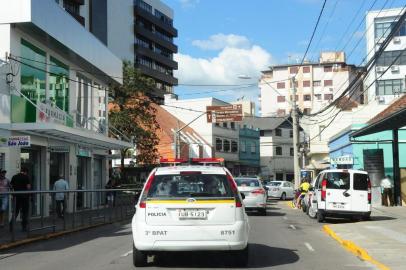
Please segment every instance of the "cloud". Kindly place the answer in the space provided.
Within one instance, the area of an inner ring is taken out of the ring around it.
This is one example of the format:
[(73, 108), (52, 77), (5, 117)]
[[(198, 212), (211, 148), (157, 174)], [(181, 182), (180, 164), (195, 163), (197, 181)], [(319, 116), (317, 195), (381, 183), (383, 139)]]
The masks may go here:
[(198, 3), (199, 5), (200, 0), (179, 0), (180, 4), (181, 4), (182, 8), (192, 8), (196, 6)]
[(210, 38), (206, 40), (196, 40), (192, 41), (192, 44), (197, 47), (203, 50), (220, 50), (228, 47), (229, 48), (248, 48), (252, 45), (251, 44), (248, 38), (244, 36), (231, 34), (226, 35), (221, 33), (208, 37)]
[(272, 57), (268, 52), (259, 46), (254, 45), (249, 48), (242, 48), (226, 47), (220, 51), (218, 55), (212, 58), (198, 58), (185, 54), (178, 53), (175, 57), (175, 59), (178, 63), (179, 67), (175, 74), (175, 75), (179, 80), (179, 84), (217, 84), (239, 84), (252, 83), (253, 80), (247, 81), (243, 81), (237, 77), (243, 74), (251, 77), (255, 80), (261, 75), (260, 72), (268, 67), (271, 63)]

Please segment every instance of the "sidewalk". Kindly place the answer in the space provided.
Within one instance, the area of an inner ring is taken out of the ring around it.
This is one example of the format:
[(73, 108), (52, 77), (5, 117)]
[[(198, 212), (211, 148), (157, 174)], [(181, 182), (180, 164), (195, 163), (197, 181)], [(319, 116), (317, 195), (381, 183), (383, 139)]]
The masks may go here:
[(51, 235), (56, 232), (66, 232), (78, 229), (83, 229), (98, 225), (119, 221), (127, 219), (133, 215), (134, 211), (134, 207), (123, 206), (125, 207), (103, 208), (104, 209), (85, 210), (80, 212), (76, 212), (74, 217), (71, 213), (66, 213), (64, 219), (59, 218), (54, 216), (44, 217), (42, 221), (38, 218), (33, 217), (30, 221), (30, 232), (22, 232), (20, 222), (17, 222), (15, 229), (15, 240), (12, 242), (12, 233), (10, 232), (8, 224), (5, 226), (0, 228), (0, 250), (4, 247), (11, 243), (24, 243), (28, 239), (27, 243), (31, 240), (39, 239), (43, 236)]
[(398, 270), (405, 269), (406, 259), (406, 207), (374, 207), (370, 221), (363, 221), (351, 223), (341, 223), (338, 221), (334, 224), (328, 225), (341, 239), (350, 240), (360, 247), (366, 250), (371, 257), (393, 270)]

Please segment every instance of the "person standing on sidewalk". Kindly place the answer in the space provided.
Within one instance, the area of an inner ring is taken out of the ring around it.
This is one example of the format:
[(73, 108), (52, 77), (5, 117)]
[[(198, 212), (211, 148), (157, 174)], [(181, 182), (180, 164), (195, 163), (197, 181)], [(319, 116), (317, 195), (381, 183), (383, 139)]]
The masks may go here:
[[(20, 212), (21, 212), (22, 227), (22, 231), (26, 231), (28, 222), (29, 203), (29, 199), (30, 195), (28, 194), (19, 194), (15, 196), (16, 202), (14, 212), (14, 216), (16, 220), (17, 218)], [(13, 176), (11, 182), (11, 186), (14, 191), (27, 191), (31, 190), (31, 184), (30, 179), (28, 175), (28, 168), (21, 168), (21, 172)], [(10, 231), (12, 228), (10, 226)]]
[(380, 183), (381, 188), (382, 198), (382, 203), (384, 206), (388, 206), (388, 199), (389, 201), (389, 206), (393, 206), (394, 202), (393, 204), (392, 187), (392, 181), (389, 175), (386, 176), (386, 177), (381, 180), (381, 185)]
[[(59, 218), (64, 218), (65, 210), (66, 206), (65, 197), (66, 197), (64, 192), (60, 192), (62, 193), (57, 193), (55, 194), (56, 208), (57, 214)], [(69, 187), (68, 182), (64, 179), (63, 175), (60, 175), (59, 179), (54, 183), (54, 190), (57, 191), (65, 191), (69, 189)]]
[[(0, 195), (0, 227), (4, 227), (4, 213), (7, 212), (8, 208), (8, 198), (9, 196), (5, 194), (6, 195)], [(6, 178), (6, 171), (2, 169), (0, 169), (0, 192), (6, 192), (10, 191), (10, 180)]]

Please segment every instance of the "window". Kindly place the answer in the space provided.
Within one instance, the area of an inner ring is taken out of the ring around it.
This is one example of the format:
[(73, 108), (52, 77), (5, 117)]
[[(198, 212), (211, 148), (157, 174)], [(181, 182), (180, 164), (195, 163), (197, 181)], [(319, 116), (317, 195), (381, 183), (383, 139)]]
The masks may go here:
[(278, 95), (277, 100), (278, 103), (285, 102), (285, 96), (279, 96)]
[(322, 99), (322, 95), (320, 94), (316, 94), (314, 95), (316, 99), (317, 100), (321, 100)]
[(309, 66), (305, 66), (304, 68), (303, 66), (303, 73), (310, 73), (310, 67)]
[(304, 108), (303, 111), (304, 116), (305, 115), (309, 115), (311, 111), (311, 109), (309, 108)]
[[(403, 50), (398, 50), (396, 51), (384, 51), (381, 56), (377, 59), (377, 61), (376, 65), (379, 66), (387, 66), (385, 67), (392, 65), (392, 63), (395, 65), (406, 65), (406, 55)], [(399, 57), (400, 53), (402, 55)], [(397, 58), (398, 58), (396, 61), (394, 60)]]
[(282, 154), (282, 147), (279, 146), (275, 148), (276, 152), (276, 155), (281, 156)]
[(282, 130), (278, 128), (276, 129), (275, 130), (275, 136), (282, 136)]
[(284, 89), (285, 87), (285, 82), (278, 82), (277, 85), (277, 89)]
[[(297, 95), (295, 95), (295, 100), (298, 101), (299, 100), (299, 96)], [(290, 98), (291, 101), (293, 101), (293, 95), (291, 95)]]
[(350, 175), (349, 173), (339, 172), (329, 172), (325, 174), (325, 178), (323, 178), (327, 180), (327, 188), (330, 189), (341, 189), (348, 190), (350, 187)]
[(277, 111), (277, 115), (280, 116), (285, 116), (286, 112), (284, 109), (278, 109)]
[(228, 126), (227, 122), (223, 122), (222, 126), (224, 127), (222, 128), (227, 128)]
[(289, 130), (289, 134), (290, 138), (293, 138), (293, 130)]
[(234, 141), (231, 141), (231, 152), (236, 153), (234, 152), (238, 152), (238, 142)]
[(260, 185), (260, 184), (259, 180), (255, 179), (245, 178), (236, 178), (235, 181), (237, 185), (237, 186), (248, 187), (259, 187)]
[(332, 72), (332, 66), (324, 66), (324, 72)]
[(377, 91), (376, 95), (394, 95), (406, 92), (406, 91), (403, 86), (402, 80), (400, 79), (396, 79), (394, 80), (383, 80), (377, 81)]
[(290, 156), (294, 156), (294, 149), (292, 146), (290, 149)]
[(173, 24), (173, 20), (161, 12), (159, 10), (155, 9), (154, 12), (155, 17), (159, 18), (161, 21), (168, 25), (172, 26)]
[(290, 67), (290, 74), (297, 74), (299, 70), (299, 67)]
[(311, 101), (311, 95), (305, 95), (303, 96), (304, 100), (305, 101)]
[(216, 139), (216, 151), (222, 151), (223, 149), (223, 143), (221, 139), (217, 138)]
[(310, 87), (311, 86), (310, 81), (303, 81), (303, 87)]
[(333, 85), (333, 81), (331, 80), (324, 80), (324, 86), (332, 86)]
[(264, 130), (260, 130), (260, 135), (261, 137), (265, 135), (265, 131)]
[(317, 81), (313, 81), (313, 85), (314, 87), (318, 87), (321, 86), (321, 81), (319, 80)]
[(284, 177), (283, 178), (283, 173), (276, 173), (275, 176), (275, 180), (280, 181), (282, 181)]
[(376, 39), (385, 38), (387, 37), (391, 30), (393, 22), (386, 22), (382, 23), (375, 23), (375, 37)]
[(368, 175), (364, 174), (355, 173), (353, 176), (353, 189), (356, 190), (364, 190), (364, 191), (368, 190)]
[(49, 92), (49, 99), (51, 104), (66, 112), (69, 112), (69, 69), (66, 65), (54, 58), (50, 56), (49, 75), (49, 83), (50, 87)]
[(256, 153), (256, 144), (257, 143), (253, 142), (251, 144), (251, 153), (254, 154)]
[(230, 122), (230, 127), (231, 129), (235, 129), (235, 122)]
[(141, 0), (136, 0), (135, 2), (136, 6), (137, 6), (144, 10), (145, 11), (150, 12), (148, 13), (152, 13), (152, 6), (148, 4)]
[(240, 148), (241, 152), (245, 153), (246, 151), (246, 142), (245, 141), (241, 141), (240, 144)]
[(231, 148), (230, 141), (228, 140), (224, 140), (223, 143), (223, 151), (226, 152), (230, 152)]
[(324, 94), (324, 100), (333, 100), (333, 94)]

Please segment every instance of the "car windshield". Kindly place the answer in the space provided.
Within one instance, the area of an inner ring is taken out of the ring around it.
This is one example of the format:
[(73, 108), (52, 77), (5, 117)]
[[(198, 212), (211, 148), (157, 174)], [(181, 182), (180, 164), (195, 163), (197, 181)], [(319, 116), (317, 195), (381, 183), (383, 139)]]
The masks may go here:
[(157, 198), (200, 197), (233, 197), (233, 193), (225, 175), (203, 174), (194, 174), (186, 175), (177, 174), (173, 175), (156, 175), (148, 193), (148, 198)]
[(237, 178), (235, 180), (237, 184), (237, 186), (244, 187), (259, 187), (260, 185), (259, 180), (255, 179)]
[(272, 186), (280, 186), (281, 184), (281, 182), (270, 182), (269, 185)]

